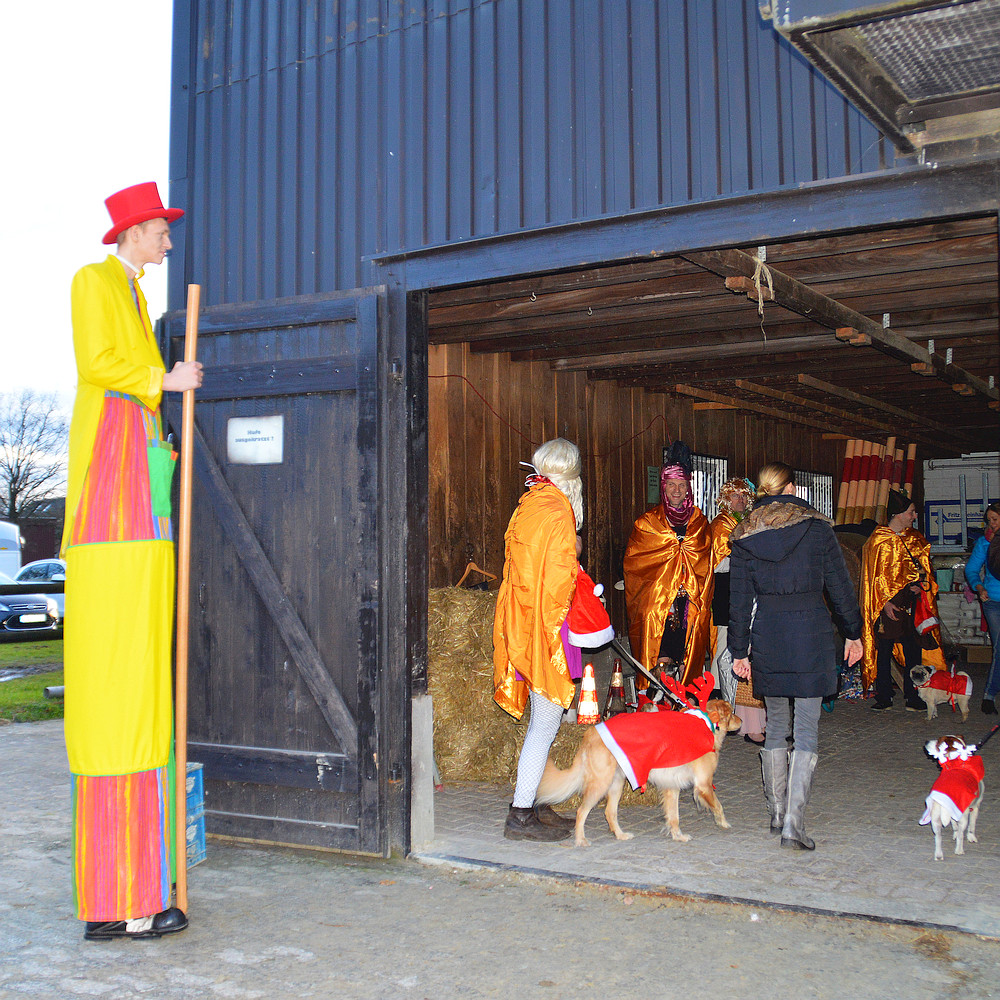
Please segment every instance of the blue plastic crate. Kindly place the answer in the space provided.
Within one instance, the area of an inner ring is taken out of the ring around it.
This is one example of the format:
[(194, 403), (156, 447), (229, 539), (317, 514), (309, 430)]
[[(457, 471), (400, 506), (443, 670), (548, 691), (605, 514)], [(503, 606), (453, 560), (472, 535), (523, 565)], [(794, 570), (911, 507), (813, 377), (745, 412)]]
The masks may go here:
[(196, 814), (189, 814), (187, 818), (186, 837), (186, 852), (188, 869), (205, 860), (207, 855), (204, 812), (200, 811)]
[(187, 866), (190, 868), (206, 859), (206, 843), (204, 809), (204, 791), (203, 764), (195, 762), (188, 762), (186, 780), (186, 846)]
[(189, 815), (204, 810), (204, 791), (203, 764), (195, 762), (187, 762), (186, 793), (187, 811)]

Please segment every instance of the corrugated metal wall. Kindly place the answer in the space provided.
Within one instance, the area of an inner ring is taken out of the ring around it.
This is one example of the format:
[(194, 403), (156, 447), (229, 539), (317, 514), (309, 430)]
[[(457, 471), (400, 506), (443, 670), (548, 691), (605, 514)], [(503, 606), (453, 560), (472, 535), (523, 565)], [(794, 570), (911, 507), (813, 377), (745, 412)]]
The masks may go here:
[(363, 286), (374, 280), (365, 256), (776, 188), (881, 169), (892, 147), (760, 18), (751, 0), (192, 0), (176, 4), (172, 180), (189, 213), (184, 239), (187, 274), (171, 281), (199, 280), (206, 304), (257, 300)]

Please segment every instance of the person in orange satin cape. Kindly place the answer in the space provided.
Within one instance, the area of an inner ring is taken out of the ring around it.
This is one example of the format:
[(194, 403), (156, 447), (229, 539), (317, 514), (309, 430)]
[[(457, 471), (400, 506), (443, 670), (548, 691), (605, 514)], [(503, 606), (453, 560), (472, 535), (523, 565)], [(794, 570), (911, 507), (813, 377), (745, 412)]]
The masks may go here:
[(690, 451), (683, 442), (674, 442), (661, 471), (661, 502), (636, 520), (624, 557), (625, 592), (632, 654), (651, 672), (663, 657), (683, 665), (681, 680), (685, 683), (702, 675), (708, 646), (713, 588), (712, 538), (707, 517), (694, 505), (690, 485)]
[[(879, 677), (879, 645), (891, 650), (895, 646), (899, 660), (905, 662), (904, 681), (909, 690), (909, 671), (914, 659), (940, 669), (946, 669), (941, 648), (917, 650), (908, 648), (913, 644), (907, 641), (905, 652), (898, 641), (888, 644), (879, 637), (896, 620), (912, 622), (913, 608), (897, 608), (892, 600), (908, 586), (924, 581), (932, 608), (936, 608), (937, 583), (930, 562), (930, 544), (913, 526), (916, 516), (915, 506), (905, 494), (891, 490), (888, 509), (889, 525), (875, 528), (863, 547), (860, 595), (863, 623), (862, 639), (864, 646), (862, 677), (865, 688), (876, 685), (876, 706), (884, 707), (892, 701), (890, 652), (883, 652), (882, 677)], [(907, 691), (910, 702), (917, 706), (916, 694)]]
[(571, 504), (561, 491), (544, 477), (533, 477), (527, 492), (522, 496), (505, 533), (505, 564), (494, 623), (494, 701), (516, 719), (523, 717), (530, 688), (566, 709), (572, 705), (576, 690), (569, 673), (560, 632), (574, 594), (578, 563), (576, 556), (576, 532)]
[(515, 718), (521, 719), (526, 703), (530, 703), (529, 720), (519, 757), (514, 794), (503, 831), (506, 839), (554, 842), (570, 836), (576, 820), (558, 815), (550, 806), (536, 806), (535, 798), (550, 749), (560, 726), (564, 710), (572, 705), (575, 693), (561, 634), (575, 593), (578, 571), (577, 533), (584, 522), (580, 451), (570, 442), (558, 438), (542, 444), (531, 457), (535, 474), (527, 479), (528, 492), (522, 496), (505, 532), (505, 560), (494, 622), (494, 701)]

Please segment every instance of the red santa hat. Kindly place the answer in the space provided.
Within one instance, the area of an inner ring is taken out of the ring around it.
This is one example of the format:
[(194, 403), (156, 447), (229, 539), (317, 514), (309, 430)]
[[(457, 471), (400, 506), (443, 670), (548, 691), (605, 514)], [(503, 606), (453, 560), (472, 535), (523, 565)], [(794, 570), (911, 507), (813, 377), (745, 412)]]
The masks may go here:
[(576, 590), (568, 615), (568, 638), (570, 643), (580, 647), (595, 648), (605, 645), (614, 638), (614, 632), (606, 609), (599, 599), (604, 590), (603, 585), (596, 585), (583, 569), (579, 566), (576, 584)]

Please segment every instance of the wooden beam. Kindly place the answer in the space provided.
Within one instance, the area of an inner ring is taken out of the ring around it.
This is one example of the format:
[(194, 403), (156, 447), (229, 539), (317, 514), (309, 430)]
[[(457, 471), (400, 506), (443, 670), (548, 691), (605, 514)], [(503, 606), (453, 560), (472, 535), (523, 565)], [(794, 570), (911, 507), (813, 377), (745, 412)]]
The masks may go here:
[(829, 415), (850, 425), (862, 424), (887, 433), (893, 433), (896, 429), (874, 418), (860, 416), (809, 398), (737, 378), (734, 384), (744, 390), (776, 400)]
[(736, 404), (709, 402), (697, 402), (693, 404), (693, 411), (709, 410), (713, 411), (722, 410), (732, 410), (738, 408)]
[[(738, 379), (734, 384), (740, 388), (766, 397), (823, 413), (840, 422), (846, 423), (849, 427), (856, 428), (865, 427), (872, 428), (887, 434), (897, 434), (898, 428), (874, 419), (845, 411), (805, 397)], [(937, 445), (941, 442), (933, 435), (928, 435), (922, 422), (915, 420), (916, 428), (907, 430), (907, 435), (926, 444)]]
[(686, 385), (677, 384), (670, 386), (664, 386), (665, 390), (679, 394), (713, 402), (725, 404), (734, 408), (758, 413), (781, 421), (803, 425), (822, 431), (829, 431), (829, 421), (822, 421), (761, 405), (749, 400), (740, 399)]
[[(871, 338), (872, 346), (894, 358), (912, 364), (929, 364), (935, 377), (950, 384), (963, 382), (987, 399), (1000, 399), (1000, 392), (985, 381), (936, 355), (892, 330), (824, 295), (779, 270), (770, 268), (776, 303), (833, 330), (844, 327), (852, 327)], [(726, 250), (685, 253), (682, 257), (723, 277), (741, 275), (752, 278), (756, 267), (754, 259), (744, 251)]]
[(800, 373), (797, 377), (798, 383), (829, 395), (844, 399), (857, 405), (877, 410), (903, 420), (914, 426), (921, 426), (959, 440), (964, 440), (964, 435), (955, 432), (954, 429), (928, 418), (902, 409), (885, 402), (821, 380), (807, 374)]

